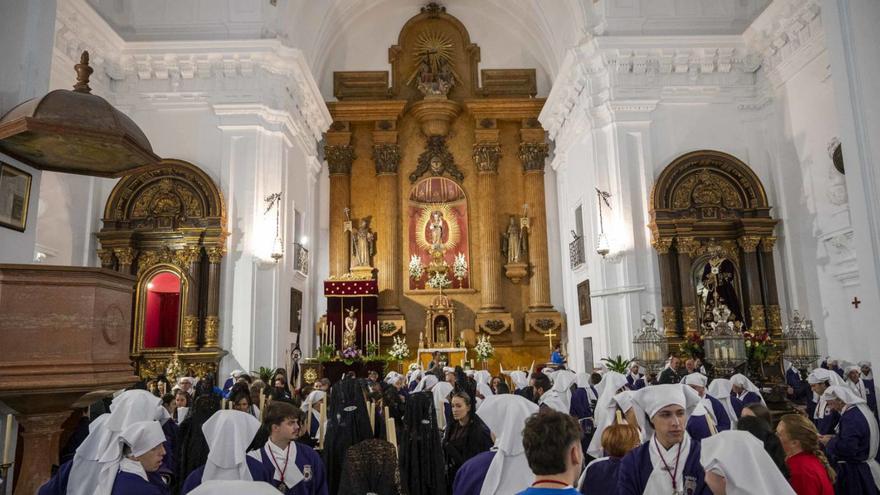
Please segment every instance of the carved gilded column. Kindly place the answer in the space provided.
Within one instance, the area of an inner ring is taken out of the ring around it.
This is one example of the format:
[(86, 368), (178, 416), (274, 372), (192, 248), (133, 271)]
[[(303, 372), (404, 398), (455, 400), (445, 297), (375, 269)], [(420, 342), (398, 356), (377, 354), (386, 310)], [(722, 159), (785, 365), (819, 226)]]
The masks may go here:
[(765, 297), (767, 320), (767, 327), (773, 337), (780, 337), (782, 333), (781, 311), (780, 309), (777, 289), (775, 269), (775, 264), (773, 256), (773, 249), (777, 237), (769, 236), (761, 239), (760, 247), (761, 247), (760, 253), (761, 271), (766, 282), (765, 289), (766, 287)]
[(347, 234), (344, 234), (345, 215), (344, 210), (350, 206), (351, 169), (355, 156), (354, 150), (350, 143), (351, 132), (332, 131), (327, 133), (327, 144), (324, 150), (325, 158), (328, 164), (330, 183), (330, 223), (329, 227), (330, 267), (330, 276), (344, 275), (349, 272), (350, 258), (350, 247)]
[(208, 268), (208, 275), (207, 304), (205, 321), (204, 326), (204, 347), (210, 347), (214, 348), (219, 347), (219, 307), (220, 285), (220, 264), (222, 259), (225, 254), (225, 247), (221, 246), (214, 246), (206, 249), (209, 263)]
[(199, 318), (198, 314), (199, 306), (199, 283), (201, 263), (201, 248), (197, 245), (187, 245), (175, 253), (178, 265), (185, 269), (188, 275), (187, 280), (189, 284), (187, 291), (187, 296), (185, 304), (184, 313), (182, 337), (182, 344), (184, 348), (195, 348), (198, 344), (198, 326)]
[(760, 236), (743, 236), (738, 239), (738, 243), (744, 254), (743, 259), (743, 263), (746, 273), (746, 288), (749, 302), (747, 327), (752, 331), (756, 333), (761, 333), (767, 330), (766, 322), (765, 309), (763, 302), (758, 260), (756, 249), (760, 241)]
[(677, 337), (678, 319), (676, 314), (675, 291), (673, 278), (675, 276), (672, 270), (672, 261), (670, 251), (673, 241), (673, 237), (657, 237), (652, 240), (652, 245), (658, 254), (660, 274), (661, 296), (661, 314), (664, 331), (667, 337)]
[[(532, 272), (529, 282), (529, 311), (538, 311), (551, 309), (549, 285), (549, 269), (545, 204), (544, 173), (545, 162), (548, 152), (548, 146), (543, 140), (543, 129), (521, 129), (523, 139), (519, 148), (519, 157), (522, 163), (524, 174), (524, 195), (527, 200), (530, 225), (528, 232), (528, 254)], [(539, 134), (526, 131), (539, 131), (540, 140), (536, 139)]]
[(376, 232), (376, 268), (378, 268), (378, 282), (379, 290), (378, 309), (380, 313), (400, 314), (399, 304), (401, 271), (400, 225), (401, 221), (398, 176), (400, 160), (400, 151), (396, 139), (396, 131), (375, 131), (374, 135), (373, 158), (375, 165), (378, 185), (376, 198), (379, 221), (373, 227)]
[(498, 164), (501, 156), (501, 148), (498, 142), (482, 142), (474, 145), (472, 156), (478, 172), (478, 189), (479, 195), (477, 217), (479, 227), (480, 259), (481, 271), (480, 275), (481, 311), (488, 312), (503, 310), (500, 291), (501, 264), (500, 259), (500, 233), (495, 211), (494, 199), (497, 192)]
[(683, 327), (686, 335), (697, 334), (701, 331), (697, 316), (696, 309), (696, 290), (691, 272), (694, 255), (701, 245), (699, 240), (692, 237), (678, 237), (676, 240), (676, 245), (678, 256), (679, 277), (681, 298)]
[(132, 267), (136, 253), (135, 249), (131, 247), (125, 247), (123, 248), (117, 248), (113, 251), (118, 261), (118, 265), (117, 270), (122, 273), (127, 274), (132, 274)]

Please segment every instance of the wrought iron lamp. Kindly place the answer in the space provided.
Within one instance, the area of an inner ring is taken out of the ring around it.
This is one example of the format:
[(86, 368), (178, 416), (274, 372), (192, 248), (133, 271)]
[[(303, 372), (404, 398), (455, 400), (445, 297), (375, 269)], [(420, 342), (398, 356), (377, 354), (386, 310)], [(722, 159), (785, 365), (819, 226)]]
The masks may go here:
[(668, 352), (668, 340), (654, 325), (656, 318), (654, 314), (650, 312), (645, 312), (642, 317), (642, 327), (641, 332), (633, 340), (634, 355), (639, 364), (645, 368), (650, 373), (659, 371), (665, 362)]
[(281, 198), (282, 192), (278, 192), (270, 195), (265, 198), (267, 205), (265, 213), (266, 215), (274, 207), (276, 211), (276, 219), (275, 234), (270, 256), (276, 263), (283, 257), (284, 248), (281, 236), (280, 217)]
[(782, 339), (785, 344), (785, 349), (783, 352), (783, 358), (789, 361), (796, 367), (800, 369), (812, 369), (819, 357), (817, 346), (818, 338), (813, 329), (813, 324), (811, 320), (803, 319), (798, 310), (795, 310), (787, 327), (783, 335)]
[(747, 358), (744, 338), (742, 334), (742, 323), (736, 324), (728, 320), (731, 312), (726, 306), (721, 305), (713, 311), (715, 320), (709, 324), (711, 331), (703, 337), (705, 358), (715, 369), (718, 376), (732, 374), (737, 367), (746, 362)]
[(598, 234), (596, 252), (604, 258), (610, 251), (610, 247), (608, 239), (604, 231), (603, 209), (602, 206), (603, 202), (610, 210), (610, 204), (608, 200), (611, 196), (609, 192), (602, 191), (596, 188), (598, 198), (600, 233)]

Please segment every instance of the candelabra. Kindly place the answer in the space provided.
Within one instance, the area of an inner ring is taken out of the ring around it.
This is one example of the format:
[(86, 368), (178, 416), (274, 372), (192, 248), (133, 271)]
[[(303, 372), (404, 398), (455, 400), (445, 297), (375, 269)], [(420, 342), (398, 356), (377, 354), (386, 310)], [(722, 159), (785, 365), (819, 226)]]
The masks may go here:
[(717, 376), (730, 375), (739, 366), (747, 360), (745, 341), (740, 328), (735, 328), (734, 322), (729, 321), (730, 311), (726, 306), (722, 305), (714, 311), (716, 320), (708, 324), (712, 330), (703, 338), (705, 358), (714, 368)]
[(668, 340), (654, 325), (656, 318), (654, 314), (650, 312), (646, 312), (642, 317), (642, 327), (641, 332), (633, 340), (634, 355), (639, 364), (644, 367), (648, 373), (658, 372), (665, 362), (668, 352)]
[(819, 357), (817, 347), (818, 338), (813, 329), (813, 324), (811, 320), (803, 319), (798, 310), (795, 310), (787, 327), (783, 335), (782, 340), (785, 344), (785, 349), (783, 352), (783, 357), (792, 363), (796, 368), (809, 370), (813, 368)]

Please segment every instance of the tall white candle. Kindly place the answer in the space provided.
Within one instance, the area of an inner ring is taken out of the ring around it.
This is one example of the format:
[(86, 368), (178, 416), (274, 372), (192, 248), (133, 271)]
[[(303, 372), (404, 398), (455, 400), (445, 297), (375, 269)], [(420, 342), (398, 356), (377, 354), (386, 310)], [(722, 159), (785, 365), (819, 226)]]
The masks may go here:
[(12, 440), (11, 440), (13, 425), (13, 414), (8, 414), (6, 418), (5, 429), (5, 439), (3, 447), (3, 464), (9, 464), (9, 452), (10, 454)]

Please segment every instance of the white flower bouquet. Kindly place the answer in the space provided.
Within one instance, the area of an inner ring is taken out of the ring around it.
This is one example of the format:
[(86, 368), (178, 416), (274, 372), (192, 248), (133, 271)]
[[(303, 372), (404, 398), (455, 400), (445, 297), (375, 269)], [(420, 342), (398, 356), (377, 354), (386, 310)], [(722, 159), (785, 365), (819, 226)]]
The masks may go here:
[(494, 348), (490, 341), (490, 337), (484, 335), (479, 338), (477, 343), (474, 349), (478, 359), (482, 361), (485, 361), (491, 358), (494, 354)]
[(389, 356), (396, 360), (401, 361), (409, 356), (409, 349), (406, 344), (405, 340), (400, 336), (395, 336), (393, 342), (392, 346), (388, 352)]

